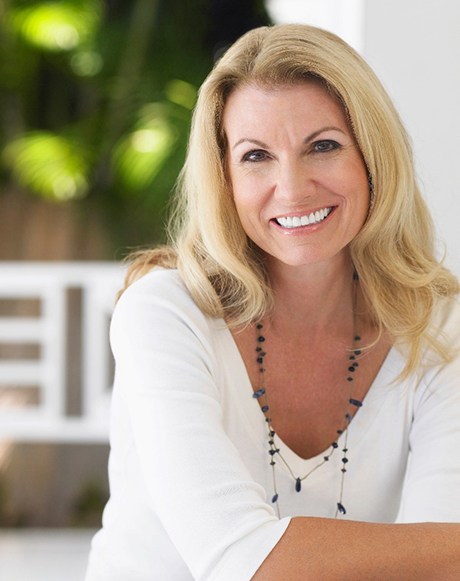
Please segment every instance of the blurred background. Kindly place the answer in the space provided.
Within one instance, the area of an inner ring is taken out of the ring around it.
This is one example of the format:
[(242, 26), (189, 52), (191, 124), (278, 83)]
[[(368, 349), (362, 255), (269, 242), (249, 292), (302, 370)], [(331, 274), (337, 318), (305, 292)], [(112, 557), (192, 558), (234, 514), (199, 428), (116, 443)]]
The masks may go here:
[[(188, 129), (198, 87), (215, 61), (236, 38), (253, 27), (276, 22), (304, 22), (322, 26), (342, 36), (370, 62), (394, 99), (411, 134), (421, 183), (439, 230), (439, 251), (453, 270), (460, 274), (460, 193), (455, 174), (460, 156), (460, 71), (460, 5), (454, 0), (386, 0), (158, 0), (4, 0), (0, 5), (0, 528), (0, 569), (5, 580), (29, 579), (18, 563), (25, 555), (54, 555), (55, 570), (75, 555), (72, 580), (81, 578), (91, 532), (100, 525), (102, 509), (107, 499), (108, 415), (113, 366), (106, 336), (114, 299), (124, 274), (120, 261), (133, 249), (163, 242), (169, 196), (184, 159)], [(49, 570), (42, 576), (50, 581), (63, 573)]]

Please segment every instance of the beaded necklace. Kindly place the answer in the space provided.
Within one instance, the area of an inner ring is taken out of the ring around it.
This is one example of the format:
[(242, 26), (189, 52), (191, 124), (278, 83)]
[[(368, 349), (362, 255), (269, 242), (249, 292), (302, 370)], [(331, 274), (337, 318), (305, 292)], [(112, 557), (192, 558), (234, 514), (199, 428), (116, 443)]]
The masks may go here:
[(262, 322), (256, 323), (257, 339), (257, 345), (256, 349), (257, 357), (256, 361), (259, 366), (260, 382), (258, 389), (253, 393), (252, 397), (260, 401), (260, 406), (265, 418), (267, 428), (269, 449), (268, 451), (272, 475), (273, 489), (272, 503), (276, 506), (278, 517), (280, 517), (279, 498), (275, 468), (277, 460), (281, 461), (286, 467), (294, 482), (294, 489), (298, 494), (302, 489), (302, 483), (314, 472), (328, 462), (339, 447), (339, 439), (343, 434), (343, 442), (341, 464), (341, 472), (339, 496), (336, 506), (334, 518), (347, 513), (343, 501), (345, 477), (349, 460), (348, 455), (348, 428), (353, 417), (352, 410), (357, 411), (364, 403), (353, 397), (354, 374), (359, 366), (357, 359), (362, 352), (360, 346), (361, 337), (356, 331), (356, 283), (359, 277), (354, 273), (353, 316), (353, 347), (348, 358), (346, 380), (351, 389), (348, 401), (349, 405), (345, 414), (342, 426), (336, 431), (337, 437), (331, 444), (321, 461), (304, 475), (296, 475), (276, 445), (274, 438), (276, 434), (272, 424), (272, 419), (269, 413), (270, 407), (265, 378), (265, 364), (266, 348)]

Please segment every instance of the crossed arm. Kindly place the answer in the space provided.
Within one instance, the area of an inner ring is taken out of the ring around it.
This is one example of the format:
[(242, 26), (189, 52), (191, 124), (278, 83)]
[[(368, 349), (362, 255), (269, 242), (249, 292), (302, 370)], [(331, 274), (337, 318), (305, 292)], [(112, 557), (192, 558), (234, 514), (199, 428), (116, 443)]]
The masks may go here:
[(460, 524), (444, 523), (380, 524), (298, 517), (292, 519), (284, 534), (253, 577), (253, 581), (370, 581), (458, 581), (460, 577)]

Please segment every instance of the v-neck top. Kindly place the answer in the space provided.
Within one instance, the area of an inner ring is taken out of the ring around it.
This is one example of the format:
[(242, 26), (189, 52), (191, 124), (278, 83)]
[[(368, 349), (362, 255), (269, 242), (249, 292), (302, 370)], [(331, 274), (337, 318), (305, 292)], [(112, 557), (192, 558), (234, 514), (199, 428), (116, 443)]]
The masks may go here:
[[(93, 540), (86, 581), (192, 581), (249, 581), (285, 531), (292, 516), (334, 517), (340, 493), (344, 434), (338, 441), (339, 446), (328, 462), (322, 462), (324, 454), (305, 460), (298, 456), (276, 435), (274, 440), (289, 468), (277, 456), (275, 470), (271, 470), (266, 421), (255, 398), (243, 360), (225, 322), (205, 316), (192, 299), (176, 270), (155, 269), (131, 286), (121, 297), (112, 319), (111, 338), (116, 367), (112, 404), (111, 447), (109, 466), (111, 497), (104, 511), (103, 526)], [(391, 348), (349, 428), (347, 438), (347, 471), (342, 498), (347, 513), (339, 518), (373, 522), (460, 521), (460, 357), (442, 366), (429, 367), (403, 381), (396, 381), (406, 362), (402, 350)], [(460, 305), (454, 298), (439, 304), (433, 325), (450, 345), (460, 347)], [(293, 475), (301, 478), (321, 463), (296, 491)], [(272, 503), (275, 475), (280, 517)], [(433, 357), (426, 352), (425, 361)]]

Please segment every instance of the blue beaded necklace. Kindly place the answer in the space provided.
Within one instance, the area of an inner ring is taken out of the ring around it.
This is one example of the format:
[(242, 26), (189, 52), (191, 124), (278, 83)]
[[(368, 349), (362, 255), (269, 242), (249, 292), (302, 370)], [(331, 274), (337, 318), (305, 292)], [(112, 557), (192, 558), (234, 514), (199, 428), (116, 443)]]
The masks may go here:
[[(268, 451), (273, 483), (273, 495), (271, 501), (276, 507), (278, 517), (280, 517), (279, 499), (275, 468), (277, 461), (283, 462), (294, 482), (294, 488), (297, 493), (301, 492), (303, 482), (314, 472), (329, 461), (339, 446), (339, 439), (343, 435), (341, 466), (342, 464), (339, 495), (335, 510), (335, 517), (346, 515), (347, 511), (343, 502), (345, 477), (348, 469), (348, 428), (353, 417), (353, 412), (362, 407), (363, 402), (353, 397), (353, 385), (355, 372), (359, 366), (357, 359), (361, 354), (360, 344), (361, 338), (359, 334), (354, 331), (353, 336), (353, 348), (348, 358), (346, 380), (351, 387), (347, 411), (344, 416), (344, 421), (342, 425), (337, 431), (337, 437), (331, 444), (321, 461), (304, 475), (296, 475), (277, 447), (274, 439), (276, 435), (270, 415), (270, 407), (265, 378), (265, 362), (266, 352), (264, 343), (266, 339), (263, 333), (263, 323), (259, 321), (256, 325), (257, 338), (256, 361), (259, 367), (260, 381), (258, 389), (253, 393), (253, 397), (259, 401), (261, 410), (265, 417), (268, 436)], [(356, 283), (359, 277), (354, 273), (353, 278), (355, 285), (353, 305), (354, 321), (354, 328), (356, 321)]]

